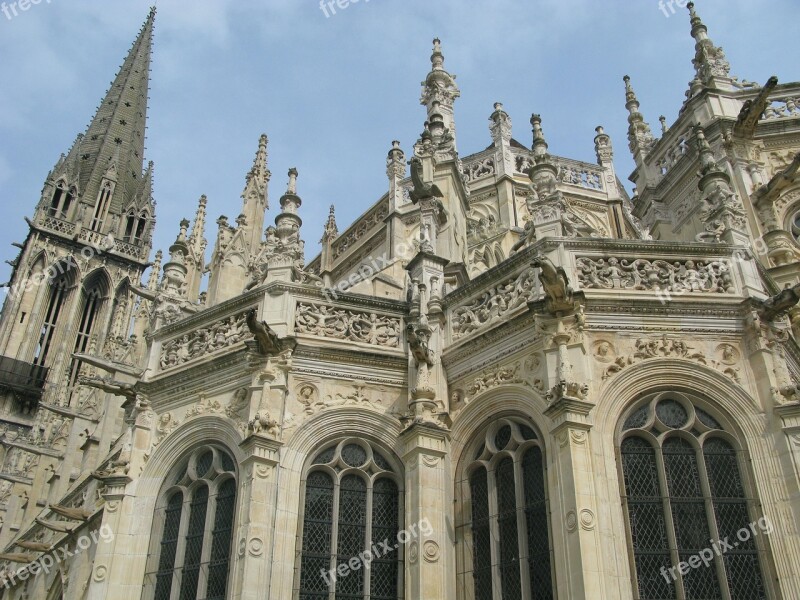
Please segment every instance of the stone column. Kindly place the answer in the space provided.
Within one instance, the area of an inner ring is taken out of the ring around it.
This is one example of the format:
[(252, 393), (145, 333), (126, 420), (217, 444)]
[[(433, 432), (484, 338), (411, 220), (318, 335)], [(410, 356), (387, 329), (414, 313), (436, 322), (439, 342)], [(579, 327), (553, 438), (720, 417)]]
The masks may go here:
[(553, 422), (552, 435), (558, 445), (551, 450), (552, 457), (550, 461), (556, 471), (549, 481), (558, 481), (558, 486), (550, 486), (551, 505), (559, 506), (559, 510), (553, 509), (553, 531), (561, 530), (562, 548), (555, 556), (555, 564), (569, 567), (556, 569), (558, 595), (575, 600), (604, 598), (600, 564), (602, 552), (596, 528), (596, 497), (591, 460), (589, 412), (594, 407), (593, 403), (563, 394), (544, 412)]
[(405, 599), (410, 600), (453, 600), (455, 596), (455, 558), (453, 524), (453, 498), (451, 466), (449, 460), (449, 432), (429, 425), (417, 423), (408, 428), (402, 435), (404, 445), (406, 521), (404, 527), (408, 534), (408, 542), (403, 546), (405, 565)]
[(271, 567), (275, 548), (275, 522), (277, 495), (277, 467), (282, 443), (263, 434), (253, 433), (239, 445), (247, 456), (242, 464), (239, 486), (238, 511), (238, 524), (233, 541), (232, 574), (230, 578), (231, 600), (260, 600), (267, 597), (270, 584)]
[[(141, 574), (146, 563), (147, 555), (132, 556), (133, 544), (135, 532), (132, 523), (136, 518), (133, 498), (126, 494), (127, 485), (133, 480), (124, 473), (103, 478), (100, 494), (105, 503), (99, 532), (103, 537), (98, 537), (87, 597), (88, 600), (103, 600), (110, 597), (130, 599), (140, 598), (142, 587)], [(142, 569), (132, 568), (132, 560), (140, 565)], [(140, 579), (133, 581), (131, 574)]]

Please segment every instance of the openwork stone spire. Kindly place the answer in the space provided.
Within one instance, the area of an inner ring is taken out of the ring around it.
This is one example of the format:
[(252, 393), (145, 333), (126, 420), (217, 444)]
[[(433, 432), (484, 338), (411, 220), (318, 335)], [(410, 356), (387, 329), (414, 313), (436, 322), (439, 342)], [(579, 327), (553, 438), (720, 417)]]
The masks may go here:
[(730, 66), (721, 47), (715, 46), (708, 34), (708, 29), (696, 12), (694, 3), (690, 1), (687, 5), (690, 14), (691, 34), (695, 41), (696, 52), (693, 62), (696, 73), (696, 80), (709, 87), (718, 87), (721, 78), (726, 83), (730, 83)]
[(444, 69), (444, 57), (439, 38), (433, 40), (433, 52), (431, 56), (432, 69), (422, 84), (423, 88), (420, 102), (427, 108), (428, 119), (432, 124), (434, 121), (433, 116), (437, 113), (441, 115), (444, 126), (455, 139), (454, 105), (455, 101), (460, 95), (460, 91), (455, 81), (456, 76), (449, 73)]
[(628, 121), (629, 123), (628, 135), (630, 152), (636, 157), (639, 154), (646, 154), (653, 142), (654, 138), (650, 127), (639, 110), (640, 104), (631, 84), (631, 78), (626, 74), (623, 79), (625, 84), (626, 96), (626, 107), (629, 113)]

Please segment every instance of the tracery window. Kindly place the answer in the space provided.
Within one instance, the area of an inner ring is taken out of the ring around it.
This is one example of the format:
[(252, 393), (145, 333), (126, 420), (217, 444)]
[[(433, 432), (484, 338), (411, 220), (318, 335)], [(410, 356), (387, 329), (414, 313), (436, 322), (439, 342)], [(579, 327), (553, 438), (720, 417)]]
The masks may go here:
[(145, 597), (155, 600), (222, 600), (226, 597), (237, 491), (234, 461), (228, 452), (218, 447), (205, 445), (186, 458), (161, 495), (154, 525), (154, 536), (145, 583)]
[(725, 431), (719, 420), (686, 395), (668, 392), (652, 395), (629, 412), (622, 424), (620, 450), (623, 481), (623, 495), (633, 562), (635, 597), (643, 599), (757, 599), (767, 598), (759, 560), (758, 537), (770, 532), (771, 526), (763, 519), (752, 519), (754, 501), (747, 493), (740, 467), (742, 451), (735, 438)]
[[(82, 291), (82, 302), (81, 311), (78, 323), (78, 329), (72, 354), (84, 354), (89, 348), (90, 340), (95, 329), (96, 321), (102, 307), (105, 293), (102, 278), (98, 278), (87, 282)], [(70, 367), (70, 377), (69, 383), (72, 387), (77, 383), (81, 365), (80, 361), (73, 357)]]
[(100, 232), (102, 228), (109, 209), (112, 195), (115, 187), (109, 182), (105, 181), (101, 189), (99, 194), (90, 228), (92, 231)]
[(76, 193), (75, 188), (68, 188), (64, 182), (60, 181), (57, 185), (51, 200), (50, 206), (48, 209), (48, 215), (60, 219), (67, 219), (71, 205)]
[(67, 262), (59, 262), (53, 269), (59, 275), (50, 282), (48, 303), (39, 333), (39, 339), (33, 363), (44, 367), (51, 350), (58, 323), (69, 293), (69, 289), (73, 274), (74, 264)]
[(471, 535), (472, 565), (473, 594), (468, 596), (477, 600), (544, 600), (553, 598), (552, 561), (548, 517), (548, 504), (542, 444), (533, 429), (522, 419), (509, 417), (496, 420), (482, 434), (480, 444), (466, 470), (469, 498), (466, 528)]
[[(381, 451), (361, 439), (344, 439), (316, 454), (306, 477), (301, 543), (302, 550), (298, 567), (297, 596), (301, 600), (365, 600), (396, 600), (402, 597), (402, 547), (394, 546), (402, 525), (403, 492), (401, 476)], [(357, 569), (348, 568), (345, 576), (337, 574), (338, 566), (350, 564), (351, 559), (356, 559)], [(364, 561), (356, 558), (364, 552), (370, 552), (369, 560)]]

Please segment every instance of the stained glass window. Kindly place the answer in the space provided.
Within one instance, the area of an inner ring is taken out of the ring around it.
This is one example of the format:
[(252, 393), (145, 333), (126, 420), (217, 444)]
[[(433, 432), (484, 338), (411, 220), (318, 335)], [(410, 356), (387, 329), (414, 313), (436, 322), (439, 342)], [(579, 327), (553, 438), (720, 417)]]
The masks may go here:
[[(401, 526), (402, 494), (393, 469), (385, 457), (362, 440), (341, 441), (317, 454), (311, 462), (312, 467), (306, 479), (298, 586), (300, 600), (319, 600), (333, 597), (337, 600), (398, 600), (402, 593), (402, 551), (397, 542)], [(339, 576), (335, 570), (355, 559), (359, 566), (355, 569), (348, 568), (346, 576)], [(357, 557), (370, 550), (370, 560), (364, 561)]]
[(145, 597), (157, 600), (224, 600), (226, 592), (235, 514), (237, 486), (234, 472), (235, 463), (227, 452), (214, 446), (206, 446), (184, 459), (167, 486), (165, 507), (156, 510), (161, 516), (158, 542), (150, 562), (156, 568), (145, 576)]
[(553, 598), (551, 551), (543, 457), (540, 444), (532, 428), (521, 420), (505, 418), (492, 423), (482, 435), (474, 462), (469, 468), (469, 483), (471, 510), (472, 577), (474, 588), (472, 596), (477, 600), (548, 600)]
[[(620, 447), (629, 537), (633, 553), (638, 599), (701, 599), (743, 598), (757, 600), (766, 598), (756, 543), (750, 536), (745, 544), (738, 540), (737, 533), (747, 529), (751, 521), (751, 501), (745, 493), (736, 450), (722, 435), (719, 421), (682, 394), (661, 393), (652, 396), (642, 405), (632, 411), (624, 422), (625, 437)], [(705, 564), (680, 572), (679, 564), (701, 555), (712, 553)], [(733, 548), (723, 553), (714, 551), (714, 541), (730, 540)]]

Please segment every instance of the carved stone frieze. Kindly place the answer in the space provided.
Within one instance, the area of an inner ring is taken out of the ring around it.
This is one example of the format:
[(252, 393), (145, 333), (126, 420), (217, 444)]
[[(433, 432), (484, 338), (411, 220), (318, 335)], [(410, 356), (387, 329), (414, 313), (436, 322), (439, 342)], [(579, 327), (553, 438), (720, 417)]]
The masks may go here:
[(737, 383), (742, 383), (741, 370), (736, 366), (740, 360), (740, 353), (735, 347), (729, 344), (722, 344), (717, 347), (713, 356), (708, 356), (703, 352), (690, 346), (681, 339), (671, 338), (665, 334), (658, 338), (639, 338), (634, 345), (634, 351), (628, 355), (616, 355), (616, 351), (608, 344), (609, 348), (604, 348), (605, 342), (599, 342), (595, 350), (595, 358), (598, 362), (608, 364), (607, 356), (614, 356), (613, 360), (603, 371), (602, 380), (608, 380), (629, 366), (647, 360), (657, 358), (676, 358), (690, 360), (714, 368), (727, 376)]
[(173, 368), (206, 355), (235, 345), (252, 336), (246, 325), (246, 318), (247, 310), (237, 314), (226, 317), (210, 325), (205, 326), (172, 340), (163, 343), (160, 358), (160, 365), (162, 370)]
[(676, 293), (695, 292), (736, 293), (729, 262), (724, 260), (697, 261), (693, 260), (680, 260), (669, 262), (662, 260), (632, 259), (612, 257), (602, 258), (579, 257), (576, 262), (579, 284), (585, 289), (619, 289), (667, 291)]
[(400, 347), (401, 327), (401, 318), (335, 308), (321, 304), (298, 303), (295, 316), (295, 333), (364, 343), (391, 348)]
[(453, 329), (453, 337), (457, 339), (487, 326), (498, 321), (507, 314), (517, 308), (535, 299), (540, 290), (536, 269), (528, 268), (517, 276), (491, 287), (477, 299), (466, 305), (456, 308), (453, 313), (452, 325)]

